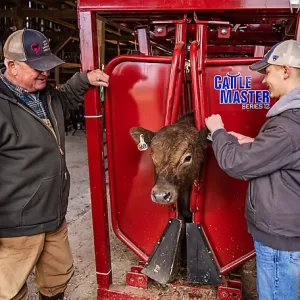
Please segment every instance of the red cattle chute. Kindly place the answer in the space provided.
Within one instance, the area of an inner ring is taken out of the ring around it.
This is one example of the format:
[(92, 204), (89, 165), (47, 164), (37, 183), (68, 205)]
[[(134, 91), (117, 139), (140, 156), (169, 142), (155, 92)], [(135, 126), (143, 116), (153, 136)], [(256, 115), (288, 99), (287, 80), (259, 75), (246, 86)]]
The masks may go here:
[[(152, 162), (148, 152), (139, 153), (127, 130), (134, 126), (142, 126), (156, 131), (165, 124), (173, 123), (179, 111), (183, 113), (185, 108), (191, 107), (185, 102), (180, 109), (178, 100), (182, 99), (179, 84), (185, 77), (184, 83), (192, 84), (193, 105), (195, 112), (197, 129), (204, 126), (204, 118), (213, 113), (221, 113), (227, 130), (233, 130), (251, 136), (255, 135), (264, 121), (266, 110), (242, 108), (242, 103), (228, 103), (231, 96), (227, 91), (222, 94), (215, 85), (222, 85), (222, 81), (225, 77), (236, 76), (251, 78), (251, 90), (262, 90), (261, 81), (263, 77), (248, 70), (248, 65), (252, 63), (276, 42), (282, 39), (282, 35), (271, 27), (271, 19), (279, 22), (283, 19), (290, 25), (285, 33), (285, 38), (299, 37), (299, 17), (294, 14), (295, 6), (290, 7), (288, 0), (210, 1), (162, 1), (158, 0), (136, 1), (81, 0), (78, 5), (82, 58), (82, 68), (86, 70), (98, 67), (98, 51), (96, 31), (96, 12), (108, 18), (113, 14), (115, 19), (123, 15), (128, 19), (156, 15), (161, 19), (150, 24), (167, 23), (166, 18), (181, 19), (188, 14), (186, 35), (179, 41), (173, 36), (175, 52), (171, 55), (163, 57), (149, 55), (145, 56), (123, 56), (113, 59), (105, 69), (110, 75), (110, 86), (106, 91), (106, 107), (107, 135), (112, 222), (115, 233), (142, 261), (147, 260), (169, 217), (173, 215), (172, 207), (162, 207), (151, 202), (150, 191), (153, 184)], [(243, 210), (246, 187), (247, 183), (229, 178), (217, 165), (210, 147), (208, 147), (203, 179), (199, 191), (195, 187), (191, 200), (191, 208), (194, 222), (201, 225), (222, 276), (254, 255), (251, 237), (247, 233)], [(109, 250), (109, 240), (101, 116), (101, 106), (97, 89), (90, 89), (85, 98), (85, 103), (92, 209), (96, 257), (96, 266), (98, 286), (98, 299), (156, 299), (150, 292), (138, 293), (111, 288), (111, 266)], [(264, 24), (249, 27), (247, 32), (240, 31), (224, 24), (223, 33), (207, 27), (213, 22), (228, 21), (233, 16), (242, 23), (255, 19), (264, 20)], [(184, 77), (182, 69), (184, 48), (189, 52), (192, 72)], [(227, 281), (228, 285), (219, 288), (218, 299), (231, 299), (223, 296), (230, 291), (230, 286), (235, 289), (240, 289), (239, 283)], [(143, 282), (140, 287), (145, 286), (137, 268), (133, 268), (130, 273), (135, 282)], [(190, 297), (198, 295), (198, 289), (185, 284), (183, 288), (188, 291)], [(242, 90), (245, 85), (242, 78), (236, 90)], [(197, 11), (198, 19), (192, 24), (194, 11)], [(296, 21), (296, 31), (292, 32), (293, 25)], [(239, 51), (243, 52), (243, 58), (237, 55)], [(168, 37), (173, 32), (165, 30)], [(174, 72), (171, 72), (173, 59)]]

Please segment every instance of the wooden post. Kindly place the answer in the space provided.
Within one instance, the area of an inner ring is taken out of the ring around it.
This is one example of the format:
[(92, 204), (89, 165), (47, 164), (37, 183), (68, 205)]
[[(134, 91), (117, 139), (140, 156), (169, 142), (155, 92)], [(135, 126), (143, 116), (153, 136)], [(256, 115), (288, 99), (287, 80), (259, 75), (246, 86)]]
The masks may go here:
[[(117, 44), (117, 54), (119, 57), (121, 53), (120, 48), (120, 42), (118, 39)], [(118, 28), (118, 32), (120, 33), (120, 28)]]
[(105, 62), (105, 23), (101, 20), (97, 19), (96, 21), (97, 27), (97, 34), (98, 48), (98, 52), (99, 66), (101, 69), (103, 64), (104, 66)]
[(16, 3), (16, 8), (15, 6), (12, 10), (13, 20), (13, 26), (15, 26), (17, 30), (19, 30), (24, 28), (24, 17), (22, 13), (22, 9), (19, 8), (21, 7), (20, 0), (18, 0)]
[(55, 78), (56, 86), (59, 86), (60, 84), (60, 67), (59, 66), (55, 68)]

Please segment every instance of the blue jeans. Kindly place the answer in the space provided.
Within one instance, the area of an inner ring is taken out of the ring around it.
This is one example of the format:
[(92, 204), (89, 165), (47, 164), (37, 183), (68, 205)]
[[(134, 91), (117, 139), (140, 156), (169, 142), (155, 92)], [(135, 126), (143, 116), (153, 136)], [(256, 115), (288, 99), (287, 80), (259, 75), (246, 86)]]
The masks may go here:
[(254, 239), (254, 243), (256, 251), (257, 283), (257, 291), (259, 296), (259, 300), (298, 300), (298, 291), (300, 276), (300, 252), (294, 252), (277, 250), (266, 246)]

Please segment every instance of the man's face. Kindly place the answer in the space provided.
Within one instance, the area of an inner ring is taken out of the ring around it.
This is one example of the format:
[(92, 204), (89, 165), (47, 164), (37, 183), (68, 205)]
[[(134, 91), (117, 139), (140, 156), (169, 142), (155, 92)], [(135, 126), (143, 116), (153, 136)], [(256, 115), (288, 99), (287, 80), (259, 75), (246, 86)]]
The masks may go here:
[(32, 68), (25, 63), (23, 62), (19, 62), (13, 61), (15, 62), (10, 62), (14, 65), (10, 65), (12, 74), (13, 74), (14, 80), (16, 84), (29, 92), (36, 92), (45, 88), (47, 80), (50, 74), (50, 71), (39, 71)]
[(271, 65), (266, 68), (266, 74), (262, 82), (267, 85), (268, 88), (270, 92), (270, 97), (275, 98), (279, 98), (284, 95), (285, 90), (284, 79), (284, 68), (280, 66), (275, 65)]

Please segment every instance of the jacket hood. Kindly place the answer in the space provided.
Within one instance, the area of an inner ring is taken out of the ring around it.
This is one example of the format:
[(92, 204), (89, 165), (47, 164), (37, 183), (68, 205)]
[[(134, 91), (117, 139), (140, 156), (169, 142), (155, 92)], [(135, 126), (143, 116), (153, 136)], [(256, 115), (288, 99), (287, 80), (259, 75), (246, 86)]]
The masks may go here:
[(277, 101), (271, 108), (268, 112), (266, 116), (268, 117), (272, 117), (280, 114), (288, 110), (293, 109), (300, 109), (300, 86), (295, 88), (289, 92)]

